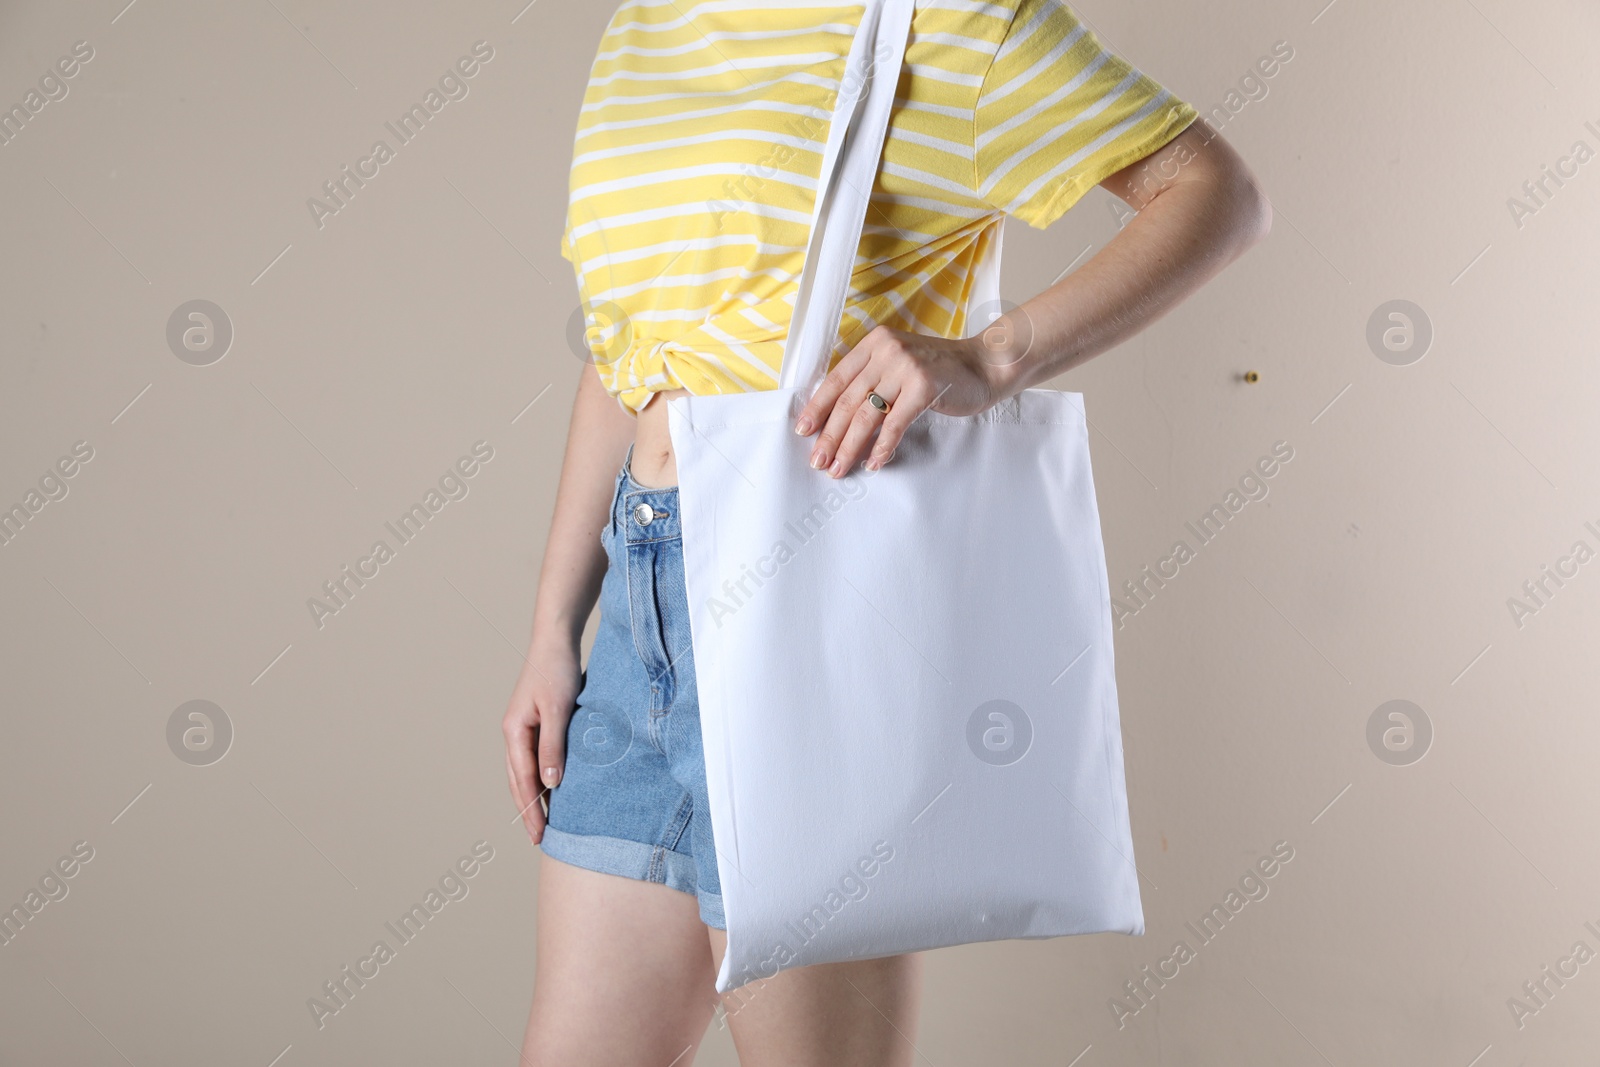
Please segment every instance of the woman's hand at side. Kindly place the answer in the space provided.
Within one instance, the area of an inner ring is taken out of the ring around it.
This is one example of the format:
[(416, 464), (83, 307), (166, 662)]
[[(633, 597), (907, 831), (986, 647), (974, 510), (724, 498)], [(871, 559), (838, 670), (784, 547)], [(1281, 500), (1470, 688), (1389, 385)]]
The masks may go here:
[(559, 784), (564, 770), (566, 729), (581, 691), (580, 648), (585, 625), (599, 596), (608, 562), (600, 532), (608, 526), (615, 479), (634, 434), (634, 417), (607, 394), (596, 372), (584, 365), (576, 392), (549, 535), (541, 564), (531, 639), (502, 722), (511, 792), (533, 843), (541, 841), (547, 817), (540, 797)]
[(520, 671), (502, 724), (507, 754), (507, 770), (511, 791), (532, 843), (541, 842), (547, 814), (542, 800), (547, 790), (557, 785), (564, 769), (566, 732), (582, 684), (578, 646), (558, 639), (545, 644), (536, 639)]

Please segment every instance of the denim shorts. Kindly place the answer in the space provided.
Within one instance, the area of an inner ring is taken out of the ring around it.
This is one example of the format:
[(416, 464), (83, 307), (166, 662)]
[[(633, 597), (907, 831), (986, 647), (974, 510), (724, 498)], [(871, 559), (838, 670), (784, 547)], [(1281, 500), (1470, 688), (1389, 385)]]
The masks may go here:
[(609, 521), (600, 538), (609, 560), (601, 587), (599, 626), (567, 733), (565, 768), (558, 786), (549, 793), (548, 821), (540, 847), (556, 860), (601, 872), (659, 883), (695, 895), (704, 924), (726, 930), (710, 817), (684, 574), (677, 487), (647, 488), (631, 478), (632, 445), (616, 477)]

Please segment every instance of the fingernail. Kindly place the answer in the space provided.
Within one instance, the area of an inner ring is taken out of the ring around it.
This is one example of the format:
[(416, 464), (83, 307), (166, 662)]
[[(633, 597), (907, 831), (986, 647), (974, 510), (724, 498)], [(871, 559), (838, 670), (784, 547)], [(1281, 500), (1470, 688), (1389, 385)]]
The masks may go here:
[(843, 474), (844, 468), (842, 460), (836, 460), (829, 469), (829, 474), (834, 477), (838, 477)]
[(558, 776), (557, 768), (553, 766), (544, 769), (544, 781), (547, 787), (555, 787)]
[(801, 417), (794, 427), (795, 432), (800, 435), (807, 435), (813, 426), (809, 417)]
[(821, 469), (824, 465), (825, 457), (820, 449), (813, 452), (810, 458), (810, 466), (814, 469)]
[(874, 455), (864, 464), (864, 468), (876, 471), (881, 465), (881, 457)]

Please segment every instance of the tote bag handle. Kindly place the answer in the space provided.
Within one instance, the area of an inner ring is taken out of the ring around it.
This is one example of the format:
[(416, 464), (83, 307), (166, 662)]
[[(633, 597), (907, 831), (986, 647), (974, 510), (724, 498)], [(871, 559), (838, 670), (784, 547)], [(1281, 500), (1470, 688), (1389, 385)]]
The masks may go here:
[(865, 0), (861, 23), (852, 44), (828, 132), (807, 249), (782, 357), (779, 388), (799, 387), (802, 402), (812, 394), (824, 375), (837, 337), (872, 187), (878, 170), (895, 93), (910, 32), (915, 0)]

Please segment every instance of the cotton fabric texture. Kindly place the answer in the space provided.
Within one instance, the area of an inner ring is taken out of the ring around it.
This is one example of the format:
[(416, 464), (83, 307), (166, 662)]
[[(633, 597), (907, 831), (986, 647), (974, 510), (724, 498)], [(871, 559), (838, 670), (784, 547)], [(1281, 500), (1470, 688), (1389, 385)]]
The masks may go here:
[[(698, 395), (774, 389), (804, 256), (831, 107), (864, 7), (860, 4), (635, 1), (617, 8), (597, 49), (577, 125), (561, 254), (572, 263), (590, 325), (589, 343), (601, 381), (623, 407), (637, 412), (656, 392), (681, 386)], [(880, 173), (876, 177), (834, 356), (842, 355), (876, 325), (947, 337), (969, 336), (988, 323), (967, 321), (975, 271), (1004, 214), (1045, 229), (1102, 179), (1169, 142), (1197, 116), (1195, 109), (1110, 50), (1060, 0), (918, 0)]]
[[(892, 464), (834, 479), (808, 465), (811, 442), (790, 432), (794, 418), (822, 375), (847, 291), (912, 19), (912, 0), (868, 0), (845, 80), (865, 88), (842, 94), (830, 124), (794, 323), (785, 340), (779, 388), (745, 394), (678, 396), (666, 403), (679, 480), (683, 564), (711, 818), (728, 940), (716, 986), (720, 993), (798, 966), (891, 955), (976, 941), (1145, 930), (1125, 790), (1108, 589), (1081, 394), (1029, 388), (972, 417), (924, 411), (906, 430)], [(980, 305), (998, 298), (998, 243), (986, 243), (972, 297)]]

